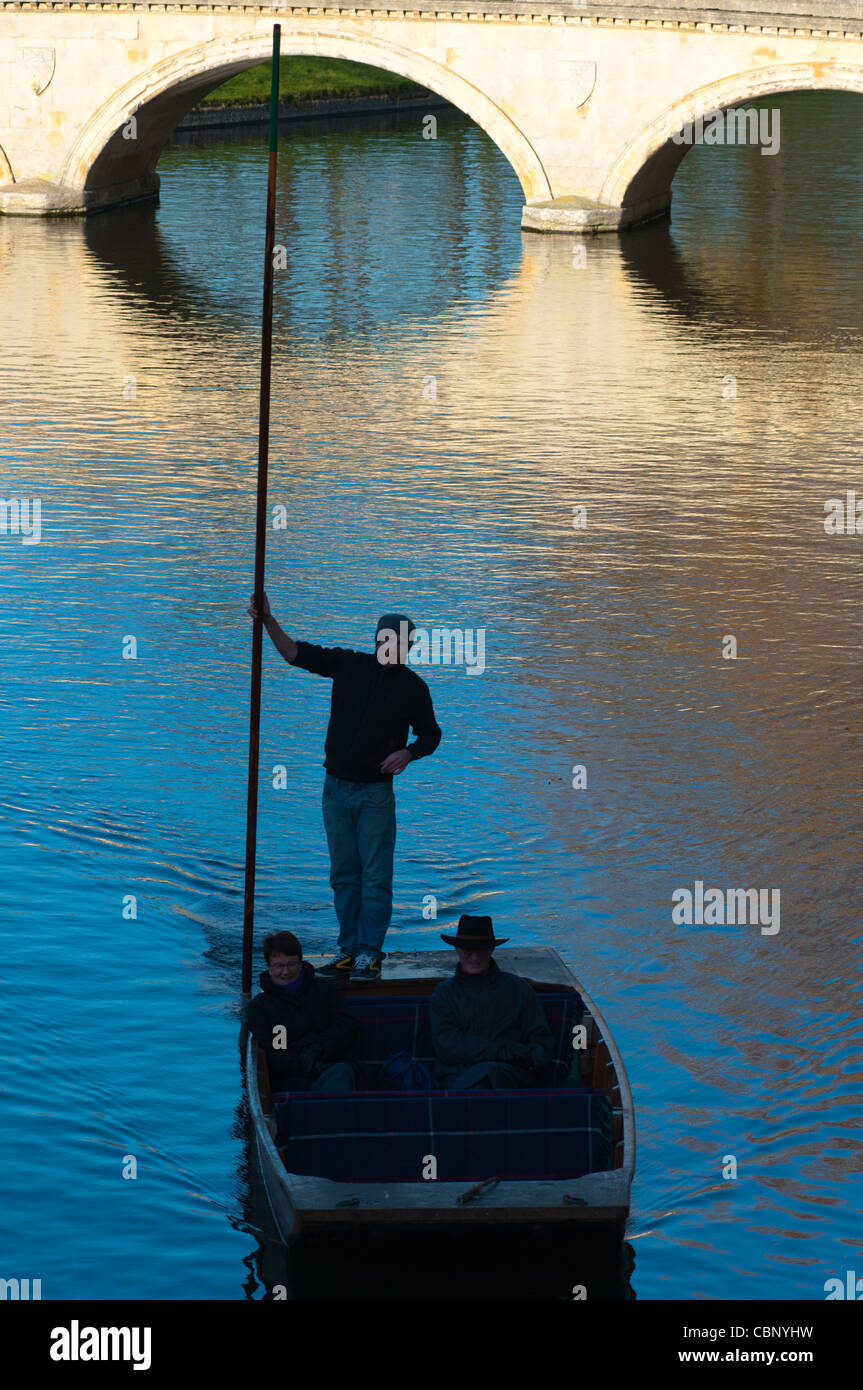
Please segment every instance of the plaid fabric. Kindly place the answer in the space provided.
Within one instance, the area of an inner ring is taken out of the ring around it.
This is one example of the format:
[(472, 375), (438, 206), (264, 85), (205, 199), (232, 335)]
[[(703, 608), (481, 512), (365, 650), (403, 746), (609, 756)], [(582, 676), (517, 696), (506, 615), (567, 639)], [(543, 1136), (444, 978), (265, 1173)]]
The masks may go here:
[(386, 1058), (403, 1049), (413, 1058), (432, 1068), (435, 1061), (431, 1038), (428, 1003), (428, 997), (403, 999), (377, 998), (361, 999), (351, 998), (349, 1010), (360, 1023), (351, 1058), (362, 1063), (375, 1074)]
[[(433, 1070), (435, 1061), (430, 1030), (428, 996), (403, 999), (382, 998), (350, 999), (350, 1010), (360, 1023), (352, 1059), (365, 1064), (369, 1083), (374, 1084), (378, 1068), (387, 1057), (403, 1049)], [(578, 994), (540, 993), (539, 998), (554, 1039), (556, 1060), (564, 1062), (568, 1071), (572, 1059), (572, 1027), (581, 1022), (584, 1011), (583, 1002)]]
[(436, 1180), (476, 1182), (493, 1176), (505, 1179), (569, 1179), (610, 1168), (613, 1157), (611, 1106), (605, 1094), (597, 1091), (553, 1088), (504, 1091), (301, 1093), (275, 1106), (279, 1127), (277, 1142), (284, 1152), (288, 1171), (346, 1182), (414, 1182), (422, 1180), (424, 1161), (432, 1154), (437, 1160)]
[[(611, 1106), (604, 1092), (548, 1086), (512, 1090), (389, 1092), (382, 1091), (277, 1093), (271, 1097), (278, 1126), (277, 1140), (291, 1172), (349, 1182), (421, 1181), (425, 1156), (437, 1158), (437, 1180), (476, 1182), (492, 1176), (509, 1179), (567, 1179), (610, 1168), (613, 1158)], [(368, 1086), (374, 1086), (382, 1061), (402, 1049), (428, 1066), (434, 1066), (427, 997), (352, 999), (350, 1008), (361, 1024), (352, 1056)], [(584, 1005), (578, 994), (541, 993), (539, 997), (554, 1039), (556, 1067), (550, 1067), (540, 1081), (561, 1081), (573, 1061), (572, 1028), (583, 1019)]]

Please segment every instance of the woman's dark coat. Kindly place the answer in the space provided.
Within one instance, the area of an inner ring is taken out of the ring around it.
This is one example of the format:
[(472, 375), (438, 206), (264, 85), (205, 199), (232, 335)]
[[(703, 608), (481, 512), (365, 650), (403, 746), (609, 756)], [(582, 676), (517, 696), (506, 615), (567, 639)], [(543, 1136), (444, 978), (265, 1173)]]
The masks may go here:
[[(303, 981), (297, 991), (284, 991), (274, 984), (267, 970), (260, 975), (261, 992), (250, 1002), (248, 1014), (249, 1028), (258, 1045), (266, 1051), (271, 1085), (274, 1090), (298, 1089), (298, 1078), (315, 1076), (315, 1069), (301, 1054), (313, 1043), (320, 1047), (319, 1063), (327, 1064), (344, 1059), (351, 1048), (357, 1033), (357, 1020), (348, 1012), (338, 988), (326, 980), (316, 977), (313, 965), (305, 960)], [(284, 1026), (284, 1047), (274, 1046), (274, 1028)]]

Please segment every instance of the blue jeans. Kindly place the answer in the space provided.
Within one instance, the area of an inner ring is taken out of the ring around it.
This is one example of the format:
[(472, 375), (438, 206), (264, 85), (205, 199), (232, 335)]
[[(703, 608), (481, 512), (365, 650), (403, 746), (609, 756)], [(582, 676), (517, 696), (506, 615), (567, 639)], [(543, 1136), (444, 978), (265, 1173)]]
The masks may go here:
[(323, 789), (322, 806), (331, 862), (330, 880), (339, 927), (338, 951), (355, 957), (364, 952), (380, 958), (382, 945), (391, 920), (394, 848), (396, 835), (395, 798), (392, 784), (348, 782), (327, 773)]

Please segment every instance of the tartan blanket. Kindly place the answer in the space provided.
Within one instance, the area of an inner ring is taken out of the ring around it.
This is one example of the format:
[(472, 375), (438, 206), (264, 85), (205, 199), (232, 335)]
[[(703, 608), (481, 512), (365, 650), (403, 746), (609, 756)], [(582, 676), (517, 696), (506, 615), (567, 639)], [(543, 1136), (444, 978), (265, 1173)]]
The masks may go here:
[[(367, 999), (351, 999), (350, 1008), (360, 1025), (351, 1059), (360, 1065), (360, 1082), (372, 1089), (377, 1083), (378, 1070), (386, 1058), (403, 1049), (434, 1071), (435, 1060), (430, 1031), (428, 997), (393, 999), (371, 997)], [(554, 1039), (556, 1064), (537, 1075), (538, 1083), (550, 1086), (560, 1083), (570, 1068), (573, 1059), (572, 1026), (580, 1023), (585, 1009), (579, 995), (564, 993), (539, 993), (539, 998)]]
[(513, 1180), (568, 1179), (609, 1168), (613, 1161), (612, 1116), (609, 1100), (603, 1092), (561, 1085), (573, 1062), (572, 1028), (583, 1019), (584, 1007), (578, 994), (540, 993), (540, 1000), (555, 1041), (555, 1063), (537, 1078), (539, 1086), (526, 1089), (399, 1092), (374, 1090), (380, 1065), (389, 1056), (403, 1049), (432, 1068), (435, 1061), (431, 1040), (427, 997), (351, 999), (351, 1009), (361, 1025), (351, 1058), (358, 1067), (360, 1085), (370, 1089), (339, 1093), (313, 1092), (275, 1093), (272, 1098), (279, 1145), (290, 1172), (348, 1182), (421, 1181), (429, 1158), (435, 1159), (437, 1180), (478, 1182), (492, 1176)]
[(347, 1182), (416, 1182), (432, 1176), (441, 1181), (479, 1181), (493, 1176), (505, 1179), (569, 1179), (609, 1168), (613, 1161), (612, 1116), (607, 1095), (591, 1089), (533, 1088), (508, 1091), (392, 1092), (296, 1093), (276, 1104), (277, 1138), (289, 1172)]

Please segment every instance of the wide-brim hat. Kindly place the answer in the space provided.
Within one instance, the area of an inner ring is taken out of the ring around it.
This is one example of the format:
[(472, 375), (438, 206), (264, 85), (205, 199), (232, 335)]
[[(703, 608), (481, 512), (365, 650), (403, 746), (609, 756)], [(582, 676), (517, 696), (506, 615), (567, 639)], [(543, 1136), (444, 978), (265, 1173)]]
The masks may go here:
[(441, 939), (449, 945), (466, 949), (491, 949), (506, 942), (510, 938), (495, 938), (491, 916), (478, 916), (462, 915), (459, 919), (456, 936), (451, 936), (441, 933)]

